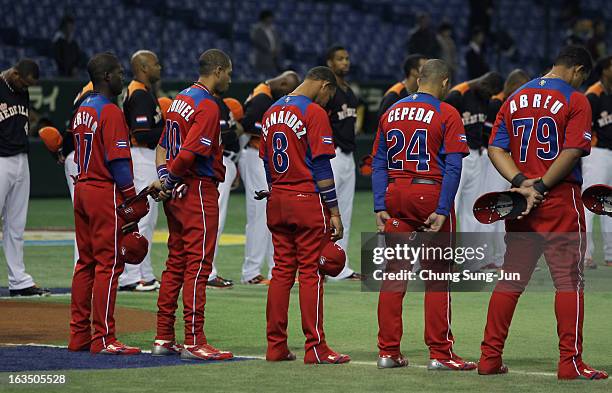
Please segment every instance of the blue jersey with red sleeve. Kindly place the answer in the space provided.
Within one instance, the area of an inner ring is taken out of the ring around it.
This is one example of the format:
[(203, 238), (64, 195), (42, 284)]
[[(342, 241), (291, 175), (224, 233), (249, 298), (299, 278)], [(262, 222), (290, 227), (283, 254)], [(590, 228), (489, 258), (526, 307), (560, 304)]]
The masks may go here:
[[(469, 154), (465, 133), (461, 117), (455, 108), (426, 93), (414, 93), (397, 102), (380, 118), (377, 136), (374, 144), (376, 149), (372, 164), (373, 170), (372, 176), (375, 211), (385, 210), (385, 196), (388, 179), (405, 178), (426, 178), (442, 183), (447, 170), (447, 156), (457, 154), (459, 158)], [(453, 199), (446, 193), (454, 194), (451, 187), (447, 192), (444, 188), (444, 199)], [(460, 177), (460, 158), (452, 165), (458, 165), (458, 173), (456, 177)], [(448, 210), (450, 203), (445, 203), (444, 211)]]
[[(536, 78), (521, 87), (507, 99), (498, 113), (488, 145), (504, 149), (510, 153), (519, 170), (529, 178), (542, 177), (547, 171), (563, 149), (573, 148), (582, 150), (584, 155), (589, 155), (591, 146), (591, 110), (587, 98), (564, 81), (556, 78)], [(564, 181), (582, 184), (581, 166), (579, 162)]]
[(186, 150), (193, 153), (196, 157), (187, 175), (193, 177), (209, 177), (222, 182), (225, 176), (225, 167), (222, 162), (222, 154), (220, 126), (220, 109), (213, 96), (204, 85), (197, 83), (180, 92), (174, 99), (167, 112), (164, 130), (160, 139), (160, 145), (166, 149), (166, 161), (169, 169), (181, 150)]
[(332, 130), (327, 114), (325, 110), (305, 96), (299, 95), (295, 96), (289, 95), (281, 98), (269, 108), (262, 118), (262, 131), (263, 141), (260, 145), (260, 156), (268, 165), (273, 187), (292, 191), (305, 192), (318, 192), (313, 172), (313, 160), (319, 157), (326, 156), (330, 158), (335, 157), (335, 149), (332, 136)]
[(71, 125), (75, 149), (74, 159), (77, 165), (79, 181), (92, 180), (115, 182), (110, 165), (113, 160), (129, 159), (131, 168), (131, 158), (129, 140), (129, 130), (121, 110), (106, 97), (98, 93), (91, 93), (80, 105), (72, 118)]

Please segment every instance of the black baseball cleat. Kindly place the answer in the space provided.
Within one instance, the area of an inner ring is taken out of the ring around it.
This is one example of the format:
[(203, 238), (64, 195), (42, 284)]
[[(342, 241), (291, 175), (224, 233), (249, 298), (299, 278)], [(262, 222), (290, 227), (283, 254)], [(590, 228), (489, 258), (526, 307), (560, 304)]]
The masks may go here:
[(18, 296), (22, 297), (45, 296), (51, 296), (51, 291), (46, 288), (40, 288), (35, 285), (30, 287), (22, 289), (14, 290), (9, 291), (11, 297), (18, 297)]
[(137, 286), (141, 283), (133, 283), (135, 284), (130, 284), (122, 286), (119, 286), (118, 290), (122, 292), (132, 292), (136, 291)]
[(352, 273), (352, 274), (345, 278), (344, 279), (344, 280), (353, 281), (362, 281), (364, 280), (364, 276), (362, 274), (355, 272)]
[(234, 285), (232, 281), (230, 280), (225, 279), (219, 276), (218, 276), (213, 279), (208, 281), (206, 285), (209, 287), (224, 289), (228, 289), (233, 288)]

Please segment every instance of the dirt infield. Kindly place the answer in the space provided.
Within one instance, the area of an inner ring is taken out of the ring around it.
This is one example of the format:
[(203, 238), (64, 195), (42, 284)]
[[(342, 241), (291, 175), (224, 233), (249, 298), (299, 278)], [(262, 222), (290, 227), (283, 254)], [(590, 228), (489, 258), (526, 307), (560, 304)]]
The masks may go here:
[[(46, 344), (67, 342), (69, 337), (69, 323), (70, 319), (69, 304), (62, 304), (42, 302), (0, 300), (0, 344), (10, 343), (14, 344), (35, 343)], [(154, 330), (156, 321), (155, 313), (126, 308), (118, 308), (114, 311), (119, 334), (126, 333), (133, 333)]]

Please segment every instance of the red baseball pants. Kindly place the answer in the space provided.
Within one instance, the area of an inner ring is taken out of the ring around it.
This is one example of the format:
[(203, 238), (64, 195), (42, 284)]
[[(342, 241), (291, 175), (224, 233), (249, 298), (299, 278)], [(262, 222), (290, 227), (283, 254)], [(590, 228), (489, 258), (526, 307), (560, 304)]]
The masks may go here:
[(165, 269), (162, 274), (158, 300), (157, 327), (156, 339), (165, 340), (175, 340), (174, 322), (179, 294), (182, 287), (183, 295), (185, 345), (199, 345), (207, 343), (204, 331), (204, 312), (206, 300), (206, 284), (212, 268), (218, 225), (219, 216), (217, 187), (214, 181), (209, 178), (187, 178), (184, 182), (188, 187), (186, 195), (180, 199), (172, 199), (164, 202), (164, 209), (167, 216), (169, 233), (168, 246), (169, 251)]
[[(454, 340), (451, 329), (451, 317), (449, 284), (445, 281), (427, 281), (424, 294), (425, 342), (429, 349), (431, 359), (450, 359), (454, 357), (453, 348)], [(440, 190), (440, 185), (418, 184), (411, 184), (410, 179), (396, 179), (393, 183), (389, 184), (385, 200), (388, 213), (391, 217), (399, 219), (410, 225), (415, 231), (418, 227), (417, 223), (424, 223), (427, 218), (437, 208)], [(403, 323), (402, 319), (403, 299), (407, 289), (400, 290), (392, 284), (393, 290), (385, 290), (384, 282), (379, 294), (378, 313), (378, 322), (379, 326), (378, 341), (379, 354), (395, 356), (400, 353), (400, 345), (403, 332)], [(435, 261), (421, 261), (421, 267), (435, 271), (451, 271), (452, 266), (451, 262)], [(455, 226), (455, 216), (453, 210), (440, 232), (454, 232)]]
[[(79, 254), (79, 258), (74, 270), (71, 293), (71, 313), (69, 349), (74, 351), (89, 349), (93, 352), (97, 352), (116, 341), (115, 333), (114, 308), (119, 277), (125, 266), (117, 261), (117, 249), (122, 237), (121, 227), (123, 223), (116, 213), (116, 206), (122, 202), (122, 198), (113, 183), (91, 180), (76, 183), (74, 202), (76, 237)], [(93, 324), (93, 336), (91, 330)]]
[(267, 223), (272, 235), (275, 265), (272, 271), (272, 277), (268, 291), (267, 306), (267, 334), (268, 346), (266, 356), (268, 360), (278, 360), (284, 358), (289, 352), (287, 337), (288, 312), (290, 292), (295, 281), (296, 273), (299, 269), (299, 297), (303, 331), (306, 337), (305, 348), (305, 361), (313, 362), (325, 357), (330, 351), (326, 344), (323, 326), (323, 278), (318, 268), (320, 251), (330, 237), (328, 212), (322, 203), (318, 194), (290, 191), (273, 188), (267, 203)]
[(506, 221), (506, 239), (507, 249), (503, 269), (508, 272), (517, 272), (521, 274), (521, 280), (516, 282), (500, 281), (492, 294), (489, 305), (486, 325), (481, 350), (480, 369), (495, 371), (501, 364), (504, 345), (516, 305), (532, 274), (539, 258), (543, 254), (547, 262), (556, 291), (555, 298), (555, 310), (559, 340), (560, 357), (558, 371), (560, 377), (571, 377), (579, 374), (578, 370), (582, 365), (582, 329), (584, 314), (583, 289), (583, 265), (586, 246), (586, 231), (583, 207), (579, 185), (571, 183), (562, 183), (551, 190), (544, 203), (532, 211), (528, 216), (521, 220)]

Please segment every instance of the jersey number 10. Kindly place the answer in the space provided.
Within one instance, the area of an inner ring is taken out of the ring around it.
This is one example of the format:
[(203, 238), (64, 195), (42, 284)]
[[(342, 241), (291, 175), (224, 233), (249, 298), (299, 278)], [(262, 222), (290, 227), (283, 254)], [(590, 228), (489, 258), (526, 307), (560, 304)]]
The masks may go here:
[(181, 137), (180, 132), (179, 125), (176, 121), (166, 120), (165, 130), (166, 146), (166, 160), (169, 160), (171, 158), (175, 158), (179, 153), (181, 145)]

